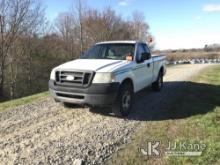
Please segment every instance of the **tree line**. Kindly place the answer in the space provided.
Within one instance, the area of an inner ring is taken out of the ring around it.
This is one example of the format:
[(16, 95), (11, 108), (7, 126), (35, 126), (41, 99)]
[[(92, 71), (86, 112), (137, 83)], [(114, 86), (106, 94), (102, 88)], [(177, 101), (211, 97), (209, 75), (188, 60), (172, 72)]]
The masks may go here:
[(149, 28), (142, 13), (137, 12), (133, 12), (130, 19), (125, 19), (114, 11), (111, 7), (107, 7), (101, 11), (90, 7), (85, 7), (81, 0), (76, 0), (73, 9), (64, 13), (60, 13), (52, 23), (48, 21), (45, 14), (45, 10), (42, 4), (35, 0), (0, 0), (0, 101), (17, 98), (48, 90), (47, 84), (49, 79), (49, 75), (52, 68), (64, 62), (78, 58), (80, 54), (93, 44), (100, 41), (117, 40), (146, 40), (149, 35)]

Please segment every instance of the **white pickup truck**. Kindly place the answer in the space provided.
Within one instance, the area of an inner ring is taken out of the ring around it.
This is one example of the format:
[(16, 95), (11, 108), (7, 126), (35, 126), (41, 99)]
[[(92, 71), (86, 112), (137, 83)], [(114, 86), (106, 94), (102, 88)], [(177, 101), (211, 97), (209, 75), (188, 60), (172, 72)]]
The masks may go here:
[(118, 116), (127, 116), (132, 108), (134, 93), (139, 91), (150, 85), (156, 91), (160, 91), (163, 85), (163, 77), (166, 73), (165, 56), (161, 55), (157, 56), (151, 56), (151, 54), (147, 44), (143, 42), (133, 41), (111, 41), (109, 42), (104, 42), (98, 43), (93, 46), (78, 59), (63, 64), (53, 69), (50, 76), (49, 87), (50, 92), (55, 101), (59, 101), (64, 103), (64, 105), (75, 104), (83, 104), (93, 106), (107, 106), (111, 107), (114, 114)]

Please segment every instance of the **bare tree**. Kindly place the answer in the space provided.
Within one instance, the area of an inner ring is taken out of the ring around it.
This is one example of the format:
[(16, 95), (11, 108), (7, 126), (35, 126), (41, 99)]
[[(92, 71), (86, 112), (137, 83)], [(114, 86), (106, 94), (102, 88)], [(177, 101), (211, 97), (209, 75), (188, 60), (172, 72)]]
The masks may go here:
[(78, 2), (78, 10), (79, 18), (80, 32), (80, 50), (82, 54), (83, 51), (83, 31), (82, 16), (82, 5), (81, 0), (78, 0), (79, 4)]
[(64, 41), (69, 41), (72, 32), (71, 32), (74, 25), (73, 24), (72, 17), (71, 19), (71, 14), (69, 13), (61, 13), (63, 14), (59, 14), (56, 20), (56, 23), (55, 24), (57, 29)]
[(82, 53), (84, 50), (84, 32), (83, 21), (84, 17), (83, 19), (85, 12), (86, 9), (85, 5), (86, 7), (85, 3), (86, 5), (86, 0), (77, 0), (73, 5), (73, 10), (72, 14), (75, 21), (75, 24), (78, 25), (79, 29), (79, 33), (80, 45), (80, 52)]
[(8, 72), (10, 76), (8, 77), (10, 82), (9, 84), (10, 86), (10, 99), (14, 99), (16, 96), (16, 91), (17, 83), (19, 72), (19, 66), (21, 66), (23, 60), (21, 59), (24, 59), (25, 49), (19, 44), (23, 44), (18, 42), (20, 41), (15, 41), (17, 42), (14, 42), (10, 49), (9, 54), (8, 64), (9, 64)]
[(52, 26), (47, 25), (47, 27), (52, 27), (53, 31), (45, 32), (46, 26), (42, 5), (37, 2), (37, 0), (0, 0), (0, 99), (2, 98), (4, 89), (4, 97), (11, 98), (11, 99), (24, 96), (42, 91), (47, 90), (47, 86), (48, 76), (52, 68), (64, 62), (77, 58), (80, 53), (95, 43), (95, 42), (111, 40), (142, 40), (146, 41), (149, 34), (149, 29), (148, 25), (145, 21), (143, 14), (135, 12), (131, 20), (126, 20), (109, 7), (101, 11), (96, 9), (85, 7), (85, 0), (76, 0), (72, 11), (60, 14)]
[(5, 76), (5, 72), (7, 65), (7, 58), (9, 55), (12, 56), (14, 55), (10, 53), (10, 50), (13, 45), (17, 39), (30, 29), (35, 28), (39, 19), (40, 18), (38, 14), (40, 13), (41, 9), (39, 3), (37, 3), (33, 0), (0, 0), (0, 34), (1, 38), (0, 43), (0, 60), (1, 58), (0, 65), (0, 96), (3, 96), (3, 92)]
[(59, 35), (61, 35), (63, 42), (64, 40), (65, 45), (65, 49), (70, 53), (67, 54), (70, 54), (70, 57), (75, 58), (76, 58), (76, 53), (80, 52), (76, 50), (75, 51), (76, 44), (77, 46), (77, 41), (75, 41), (77, 38), (78, 37), (77, 34), (78, 33), (77, 28), (78, 28), (76, 24), (74, 18), (73, 18), (71, 13), (61, 13), (56, 20), (56, 23), (55, 23), (57, 31), (58, 31)]
[(103, 11), (99, 11), (95, 9), (91, 9), (87, 10), (83, 19), (84, 27), (84, 33), (86, 37), (86, 42), (85, 40), (86, 45), (90, 45), (95, 42), (103, 41), (108, 40), (131, 40), (129, 39), (141, 40), (145, 39), (146, 41), (146, 33), (148, 32), (148, 28), (147, 24), (143, 22), (143, 19), (137, 20), (126, 21), (121, 18), (121, 16), (116, 14), (115, 11), (108, 7), (104, 10)]
[(134, 34), (133, 39), (137, 40), (141, 40), (145, 41), (147, 40), (147, 36), (149, 28), (149, 26), (146, 22), (145, 24), (145, 18), (143, 13), (136, 11), (134, 12), (133, 13), (132, 18), (133, 32)]
[(31, 21), (31, 26), (28, 27), (24, 33), (24, 36), (27, 37), (26, 42), (23, 44), (26, 45), (26, 51), (27, 64), (27, 68), (28, 86), (30, 91), (32, 88), (32, 60), (34, 52), (35, 44), (35, 37), (36, 35), (40, 35), (44, 29), (44, 24), (46, 24), (46, 19), (44, 16), (44, 11), (41, 7), (41, 5), (39, 2), (37, 5), (36, 3), (35, 9), (32, 9), (34, 10), (29, 12), (31, 12), (30, 15), (32, 19), (28, 20)]
[(65, 50), (66, 48), (69, 52), (72, 58), (75, 58), (79, 56), (75, 56), (83, 52), (84, 48), (84, 42), (85, 38), (84, 29), (84, 19), (86, 10), (85, 7), (85, 0), (76, 0), (78, 1), (74, 1), (72, 11), (59, 14), (55, 21), (55, 25), (56, 29), (63, 39), (65, 43), (66, 47)]

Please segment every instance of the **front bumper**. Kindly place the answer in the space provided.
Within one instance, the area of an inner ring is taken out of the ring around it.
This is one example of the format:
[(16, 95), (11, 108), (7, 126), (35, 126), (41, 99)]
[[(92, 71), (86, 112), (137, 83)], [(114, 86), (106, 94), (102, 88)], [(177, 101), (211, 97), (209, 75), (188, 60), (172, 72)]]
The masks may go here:
[(83, 104), (95, 106), (109, 106), (113, 104), (117, 96), (118, 91), (119, 87), (119, 83), (112, 83), (92, 84), (88, 87), (85, 88), (81, 87), (60, 86), (56, 84), (53, 80), (49, 80), (49, 89), (50, 93), (54, 99), (61, 102), (77, 104)]

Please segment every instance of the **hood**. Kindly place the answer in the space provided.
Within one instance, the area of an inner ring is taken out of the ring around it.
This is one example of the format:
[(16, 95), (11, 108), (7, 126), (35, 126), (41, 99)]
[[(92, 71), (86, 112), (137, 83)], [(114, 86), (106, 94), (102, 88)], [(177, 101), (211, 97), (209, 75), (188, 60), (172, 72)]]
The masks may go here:
[(122, 60), (114, 60), (96, 59), (76, 59), (78, 60), (71, 61), (63, 64), (57, 67), (56, 69), (73, 70), (80, 70), (95, 71), (104, 72), (108, 72), (121, 66), (129, 62)]

